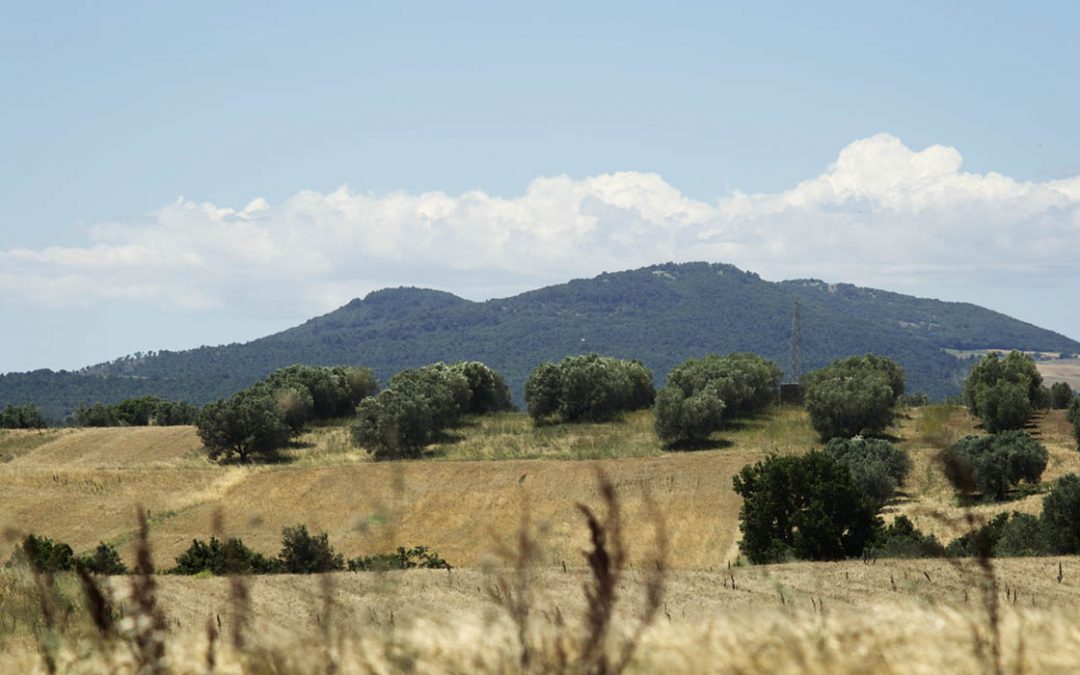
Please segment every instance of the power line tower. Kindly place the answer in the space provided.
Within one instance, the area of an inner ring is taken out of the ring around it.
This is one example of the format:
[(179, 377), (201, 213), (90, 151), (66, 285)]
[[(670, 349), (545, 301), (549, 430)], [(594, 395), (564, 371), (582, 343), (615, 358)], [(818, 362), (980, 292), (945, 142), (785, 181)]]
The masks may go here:
[(804, 398), (803, 388), (800, 382), (802, 371), (801, 342), (801, 328), (800, 307), (798, 299), (794, 300), (790, 341), (789, 367), (785, 375), (785, 380), (780, 389), (780, 395), (781, 403), (792, 405), (802, 405)]
[(802, 373), (801, 342), (800, 313), (800, 307), (799, 300), (795, 299), (793, 308), (792, 323), (790, 339), (789, 371), (788, 373), (787, 382), (791, 384), (799, 384)]

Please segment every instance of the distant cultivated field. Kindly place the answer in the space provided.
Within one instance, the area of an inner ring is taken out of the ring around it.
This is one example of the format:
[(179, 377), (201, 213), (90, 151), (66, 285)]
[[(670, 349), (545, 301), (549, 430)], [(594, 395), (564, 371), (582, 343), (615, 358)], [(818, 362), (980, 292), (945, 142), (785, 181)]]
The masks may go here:
[[(377, 464), (348, 444), (344, 431), (330, 426), (308, 433), (276, 463), (252, 466), (217, 466), (204, 458), (192, 427), (134, 428), (8, 432), (0, 436), (0, 458), (5, 452), (10, 460), (0, 464), (0, 525), (67, 541), (80, 552), (102, 541), (116, 543), (128, 558), (137, 507), (148, 509), (157, 554), (168, 563), (194, 539), (208, 537), (215, 511), (223, 513), (227, 533), (270, 555), (277, 551), (282, 527), (303, 522), (312, 530), (328, 532), (333, 543), (348, 556), (390, 550), (400, 545), (428, 545), (458, 566), (477, 566), (489, 561), (491, 552), (512, 540), (525, 516), (548, 538), (548, 564), (573, 563), (586, 541), (576, 503), (595, 501), (597, 469), (611, 476), (630, 515), (626, 531), (631, 542), (650, 540), (653, 531), (645, 514), (649, 497), (670, 524), (672, 565), (682, 569), (720, 568), (737, 557), (739, 499), (730, 486), (735, 472), (770, 453), (802, 452), (819, 444), (802, 410), (779, 409), (772, 414), (715, 436), (714, 448), (692, 452), (664, 452), (651, 431), (651, 414), (638, 412), (623, 423), (534, 429), (523, 414), (507, 414), (466, 427), (447, 443), (429, 449), (429, 460)], [(934, 406), (909, 411), (893, 431), (912, 456), (914, 468), (899, 498), (886, 508), (886, 517), (904, 512), (921, 528), (947, 540), (964, 531), (963, 515), (935, 457), (942, 448), (976, 428), (963, 408)], [(1051, 456), (1044, 482), (1080, 468), (1080, 455), (1061, 411), (1041, 415), (1032, 430), (1047, 445)], [(1041, 508), (1041, 493), (1008, 502), (976, 507), (975, 512), (989, 516), (1010, 509), (1035, 513)]]

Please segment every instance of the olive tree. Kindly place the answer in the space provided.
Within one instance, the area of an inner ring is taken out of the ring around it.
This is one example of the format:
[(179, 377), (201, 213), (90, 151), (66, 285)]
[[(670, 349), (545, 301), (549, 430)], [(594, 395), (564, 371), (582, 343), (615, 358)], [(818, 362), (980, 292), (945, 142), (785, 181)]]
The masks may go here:
[(964, 401), (971, 413), (980, 420), (984, 428), (994, 434), (999, 431), (1021, 429), (1042, 399), (1042, 379), (1033, 360), (1019, 351), (1014, 350), (1002, 358), (998, 352), (989, 353), (972, 367), (964, 383), (963, 392)]
[(805, 404), (813, 426), (823, 440), (839, 437), (850, 438), (859, 435), (874, 435), (882, 433), (892, 422), (896, 405), (904, 390), (904, 376), (901, 368), (888, 358), (872, 355), (841, 359), (803, 378), (806, 387)]

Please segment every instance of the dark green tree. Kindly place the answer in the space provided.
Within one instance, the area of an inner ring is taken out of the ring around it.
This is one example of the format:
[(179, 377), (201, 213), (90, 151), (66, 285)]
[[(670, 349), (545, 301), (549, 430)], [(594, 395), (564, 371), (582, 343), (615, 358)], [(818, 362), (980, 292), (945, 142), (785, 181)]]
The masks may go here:
[(29, 534), (23, 540), (20, 547), (22, 556), (33, 570), (40, 574), (48, 574), (73, 570), (75, 558), (73, 550), (68, 544), (61, 542), (55, 542), (48, 538)]
[(1041, 517), (1044, 535), (1050, 552), (1057, 555), (1074, 555), (1080, 552), (1080, 476), (1070, 473), (1058, 479), (1044, 499)]
[(981, 492), (984, 498), (996, 501), (1004, 500), (1010, 487), (1022, 481), (1033, 485), (1039, 482), (1048, 460), (1048, 452), (1042, 444), (1023, 431), (1011, 431), (984, 437), (966, 436), (942, 453), (946, 476), (957, 489), (964, 493)]
[(205, 572), (215, 575), (240, 574), (268, 574), (280, 571), (281, 565), (277, 560), (269, 559), (244, 545), (240, 538), (231, 538), (224, 542), (212, 536), (208, 542), (196, 539), (184, 552), (177, 556), (174, 567), (170, 572), (174, 574), (193, 575)]
[(128, 573), (128, 569), (121, 559), (118, 552), (114, 546), (101, 542), (91, 553), (79, 558), (78, 562), (85, 569), (93, 574), (106, 575), (124, 575)]
[(1021, 429), (1041, 400), (1042, 379), (1033, 360), (1015, 349), (1003, 358), (996, 351), (988, 354), (972, 367), (964, 384), (963, 395), (965, 403), (973, 415), (978, 418), (986, 429), (991, 432)]
[(686, 361), (669, 372), (667, 383), (658, 395), (655, 413), (657, 435), (667, 444), (702, 441), (729, 419), (759, 413), (775, 401), (783, 371), (774, 363), (750, 353), (734, 353), (726, 356), (712, 355)]
[(744, 467), (734, 478), (734, 490), (745, 499), (740, 511), (741, 549), (752, 563), (780, 562), (792, 558), (814, 560), (835, 560), (860, 556), (865, 546), (875, 538), (882, 525), (872, 500), (854, 483), (848, 469), (823, 452), (814, 451), (802, 456), (771, 456), (753, 465)]
[(284, 528), (282, 535), (282, 548), (278, 557), (283, 572), (291, 574), (312, 574), (343, 570), (345, 566), (343, 556), (335, 552), (329, 543), (328, 536), (325, 532), (315, 536), (310, 535), (305, 525)]
[(535, 422), (597, 422), (613, 419), (625, 412), (651, 406), (655, 395), (651, 372), (638, 361), (617, 359), (596, 354), (567, 356), (557, 363), (543, 363), (534, 369), (525, 384), (525, 394), (528, 410)]
[(293, 432), (283, 419), (279, 403), (272, 395), (258, 389), (243, 391), (229, 398), (209, 404), (203, 408), (196, 422), (198, 434), (212, 459), (227, 459), (235, 455), (241, 463), (245, 463), (254, 455), (268, 455), (285, 446), (289, 441)]
[(928, 535), (920, 532), (906, 516), (900, 515), (889, 525), (882, 530), (873, 543), (868, 546), (869, 556), (875, 558), (930, 558), (941, 557), (945, 555), (945, 548), (933, 534)]
[(480, 415), (508, 411), (514, 408), (509, 387), (501, 375), (486, 365), (478, 361), (465, 361), (450, 365), (451, 369), (455, 370), (465, 377), (470, 391), (470, 399), (466, 412), (475, 415)]
[(812, 424), (823, 440), (839, 437), (848, 438), (858, 435), (879, 435), (892, 423), (896, 405), (904, 390), (904, 375), (901, 367), (887, 358), (869, 354), (867, 355), (840, 359), (819, 370), (808, 374), (802, 379), (806, 388), (805, 402)]
[(842, 464), (848, 467), (856, 484), (880, 506), (884, 505), (904, 480), (911, 468), (911, 461), (906, 452), (886, 440), (858, 437), (849, 439), (833, 438), (825, 445), (825, 452)]
[(0, 428), (13, 429), (40, 429), (48, 426), (47, 422), (38, 407), (34, 404), (20, 405), (8, 404), (0, 413)]

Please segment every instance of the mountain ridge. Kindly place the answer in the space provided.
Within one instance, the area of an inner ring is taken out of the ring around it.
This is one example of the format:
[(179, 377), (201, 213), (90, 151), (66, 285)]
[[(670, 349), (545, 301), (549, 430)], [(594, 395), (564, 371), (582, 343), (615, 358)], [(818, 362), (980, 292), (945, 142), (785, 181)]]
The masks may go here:
[(663, 263), (544, 287), (507, 297), (474, 302), (445, 291), (407, 286), (380, 289), (291, 328), (249, 342), (128, 356), (73, 372), (38, 371), (0, 375), (0, 404), (35, 402), (52, 417), (63, 417), (81, 402), (110, 401), (149, 393), (203, 403), (247, 386), (275, 368), (294, 363), (363, 365), (373, 368), (382, 383), (400, 369), (440, 360), (480, 359), (505, 374), (519, 403), (524, 379), (535, 364), (569, 354), (596, 351), (625, 358), (638, 358), (651, 368), (659, 385), (674, 364), (709, 352), (754, 351), (787, 366), (793, 302), (800, 300), (803, 364), (808, 371), (840, 356), (872, 351), (892, 357), (906, 367), (909, 389), (940, 397), (956, 393), (967, 366), (944, 349), (974, 349), (1003, 344), (1038, 351), (1080, 352), (1080, 342), (973, 304), (912, 297), (889, 291), (807, 278), (773, 282), (725, 263), (696, 263)]

